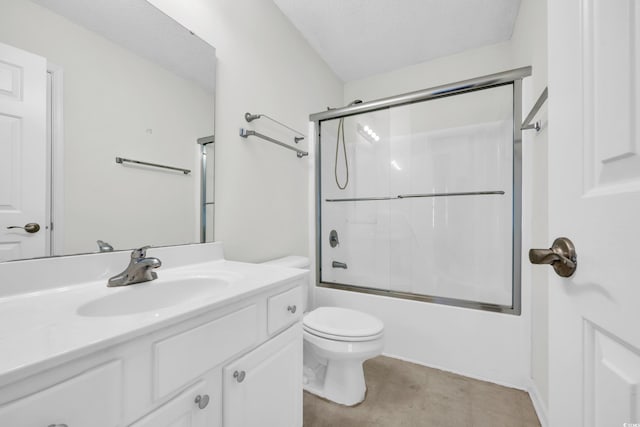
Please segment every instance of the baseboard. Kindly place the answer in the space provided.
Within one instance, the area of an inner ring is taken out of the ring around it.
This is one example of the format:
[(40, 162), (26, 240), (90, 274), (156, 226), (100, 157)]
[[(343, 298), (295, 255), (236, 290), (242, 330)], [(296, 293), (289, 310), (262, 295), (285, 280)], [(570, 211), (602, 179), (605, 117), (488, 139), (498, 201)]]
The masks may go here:
[(539, 420), (542, 427), (546, 427), (549, 425), (548, 422), (547, 409), (546, 405), (541, 398), (540, 394), (535, 382), (531, 381), (528, 387), (528, 392)]

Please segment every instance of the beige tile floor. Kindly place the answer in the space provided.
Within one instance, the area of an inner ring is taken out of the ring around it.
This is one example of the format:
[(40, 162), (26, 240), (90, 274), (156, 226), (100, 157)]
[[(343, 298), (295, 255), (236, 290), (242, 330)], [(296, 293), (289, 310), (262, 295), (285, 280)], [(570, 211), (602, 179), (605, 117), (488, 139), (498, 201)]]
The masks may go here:
[(364, 369), (368, 390), (365, 402), (350, 408), (332, 403), (308, 393), (304, 392), (304, 427), (455, 427), (459, 426), (488, 427), (527, 427), (540, 426), (528, 394), (521, 391), (386, 357), (381, 356), (365, 362)]

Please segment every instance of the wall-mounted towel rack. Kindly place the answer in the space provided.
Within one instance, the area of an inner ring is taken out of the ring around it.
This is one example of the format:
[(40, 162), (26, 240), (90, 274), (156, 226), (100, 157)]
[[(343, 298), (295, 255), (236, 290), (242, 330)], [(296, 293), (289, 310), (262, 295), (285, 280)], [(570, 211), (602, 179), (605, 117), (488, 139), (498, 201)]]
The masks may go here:
[(119, 157), (115, 158), (116, 163), (120, 164), (127, 163), (131, 163), (160, 168), (165, 169), (173, 170), (182, 172), (186, 175), (191, 173), (191, 169), (187, 169), (170, 166), (153, 163), (135, 160)]
[(409, 194), (403, 194), (395, 196), (373, 197), (351, 198), (329, 199), (325, 199), (326, 202), (349, 202), (370, 201), (393, 200), (399, 200), (411, 198), (427, 198), (440, 197), (463, 196), (492, 195), (504, 195), (506, 191), (478, 191), (474, 192), (459, 192), (437, 193)]
[(299, 135), (299, 137), (294, 137), (294, 143), (298, 143), (305, 138), (304, 134), (289, 126), (265, 114), (252, 114), (248, 112), (244, 115), (246, 122), (250, 123), (254, 120), (259, 119), (263, 117), (268, 119), (277, 124)]
[(255, 136), (262, 139), (275, 144), (296, 152), (298, 159), (308, 155), (308, 152), (298, 149), (287, 144), (265, 135), (255, 131), (242, 128), (240, 128), (240, 133), (239, 133), (241, 137), (246, 138), (250, 136)]
[(521, 130), (527, 130), (534, 129), (538, 132), (541, 128), (541, 124), (539, 120), (534, 123), (531, 122), (537, 113), (548, 97), (548, 87), (545, 88), (534, 105), (530, 112), (525, 119), (521, 126)]

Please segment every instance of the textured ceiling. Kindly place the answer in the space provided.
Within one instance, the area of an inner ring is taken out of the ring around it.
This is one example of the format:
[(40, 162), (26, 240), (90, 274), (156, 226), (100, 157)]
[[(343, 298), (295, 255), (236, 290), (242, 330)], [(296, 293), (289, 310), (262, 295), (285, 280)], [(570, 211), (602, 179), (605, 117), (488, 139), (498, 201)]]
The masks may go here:
[(492, 44), (510, 39), (521, 0), (273, 0), (340, 78), (346, 82), (474, 48)]

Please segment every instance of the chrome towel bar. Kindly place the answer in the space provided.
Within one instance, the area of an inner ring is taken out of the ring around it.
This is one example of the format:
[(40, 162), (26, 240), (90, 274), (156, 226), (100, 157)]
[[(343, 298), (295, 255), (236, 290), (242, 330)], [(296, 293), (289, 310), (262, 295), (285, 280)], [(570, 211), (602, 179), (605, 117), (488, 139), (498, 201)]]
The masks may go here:
[(186, 175), (191, 173), (191, 169), (187, 169), (170, 166), (153, 163), (135, 160), (119, 157), (115, 158), (116, 163), (120, 164), (127, 163), (131, 163), (160, 168), (165, 169), (173, 170), (182, 172)]
[(246, 112), (244, 118), (249, 123), (254, 120), (259, 119), (263, 117), (268, 119), (277, 124), (299, 135), (299, 137), (294, 137), (294, 143), (298, 143), (305, 138), (304, 134), (289, 126), (265, 114), (253, 114)]
[(275, 139), (252, 130), (248, 130), (240, 127), (240, 131), (239, 135), (243, 138), (246, 138), (250, 136), (254, 136), (283, 147), (296, 152), (298, 159), (308, 155), (308, 152), (301, 150), (282, 142)]
[(377, 197), (348, 198), (334, 199), (325, 199), (326, 202), (348, 202), (369, 201), (392, 200), (398, 200), (412, 198), (428, 198), (437, 197), (460, 196), (490, 195), (504, 195), (505, 191), (479, 191), (475, 192), (460, 192), (438, 193), (410, 194), (404, 194), (395, 196)]

